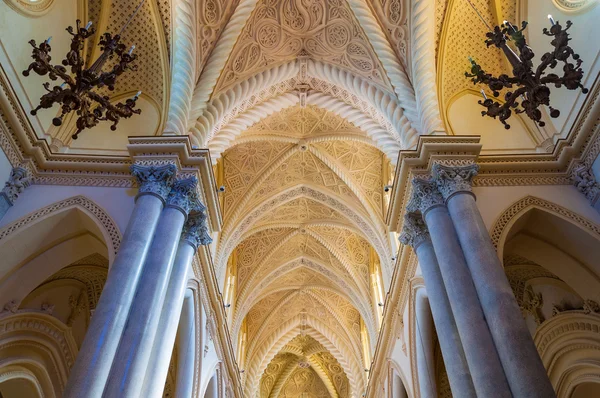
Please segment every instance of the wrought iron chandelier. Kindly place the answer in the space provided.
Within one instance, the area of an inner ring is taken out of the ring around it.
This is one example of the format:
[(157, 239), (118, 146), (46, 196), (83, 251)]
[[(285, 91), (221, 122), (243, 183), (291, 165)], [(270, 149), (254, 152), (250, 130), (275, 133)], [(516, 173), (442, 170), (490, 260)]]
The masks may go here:
[[(485, 42), (488, 48), (493, 45), (502, 50), (511, 65), (513, 76), (509, 76), (505, 74), (495, 77), (485, 71), (470, 56), (471, 72), (465, 72), (465, 76), (475, 84), (483, 83), (489, 87), (495, 97), (499, 97), (501, 89), (509, 89), (504, 96), (504, 104), (487, 97), (483, 89), (480, 89), (484, 99), (477, 102), (487, 109), (481, 112), (482, 116), (488, 116), (501, 121), (506, 129), (510, 129), (510, 125), (505, 121), (511, 117), (513, 111), (518, 114), (524, 113), (542, 128), (545, 124), (540, 107), (543, 105), (548, 106), (552, 118), (560, 117), (560, 111), (550, 106), (550, 90), (549, 85), (553, 84), (556, 88), (565, 87), (570, 90), (581, 89), (585, 95), (589, 90), (582, 85), (583, 74), (580, 57), (568, 44), (570, 39), (567, 31), (572, 25), (571, 21), (567, 21), (565, 29), (548, 14), (551, 25), (550, 30), (543, 28), (543, 34), (553, 38), (551, 44), (555, 49), (542, 55), (539, 65), (535, 69), (532, 60), (536, 56), (528, 45), (522, 31), (527, 27), (527, 22), (522, 22), (521, 30), (506, 21), (500, 26), (495, 26), (492, 30), (471, 2), (467, 0), (489, 29)], [(547, 68), (554, 69), (560, 64), (562, 64), (562, 77), (555, 73), (548, 73)], [(519, 52), (518, 56), (506, 42), (511, 40)]]
[[(55, 103), (61, 104), (61, 114), (53, 119), (53, 125), (62, 126), (64, 116), (72, 112), (76, 112), (78, 116), (76, 123), (77, 131), (71, 136), (75, 140), (83, 130), (96, 126), (101, 121), (108, 121), (112, 122), (110, 129), (114, 131), (121, 118), (129, 118), (134, 114), (140, 114), (142, 110), (134, 108), (141, 91), (123, 103), (111, 104), (109, 96), (100, 94), (93, 90), (105, 87), (110, 91), (114, 90), (117, 77), (128, 70), (137, 71), (137, 66), (133, 64), (137, 57), (133, 52), (134, 44), (127, 52), (125, 44), (120, 43), (121, 35), (143, 4), (142, 0), (118, 34), (114, 36), (107, 32), (102, 35), (98, 44), (102, 53), (89, 68), (85, 69), (85, 62), (83, 54), (85, 41), (96, 32), (89, 21), (85, 27), (80, 27), (81, 20), (76, 20), (76, 29), (70, 26), (65, 30), (72, 35), (70, 50), (62, 61), (62, 65), (51, 65), (50, 46), (51, 36), (37, 47), (35, 40), (30, 40), (29, 44), (33, 47), (32, 57), (34, 60), (22, 74), (29, 77), (31, 69), (41, 76), (48, 75), (51, 81), (55, 81), (60, 77), (64, 83), (50, 88), (50, 82), (46, 82), (42, 85), (48, 92), (40, 97), (40, 104), (29, 113), (36, 115), (39, 110), (51, 108)], [(106, 72), (102, 70), (107, 61), (112, 60), (116, 54), (117, 60), (111, 70)], [(70, 66), (70, 73), (66, 68)]]

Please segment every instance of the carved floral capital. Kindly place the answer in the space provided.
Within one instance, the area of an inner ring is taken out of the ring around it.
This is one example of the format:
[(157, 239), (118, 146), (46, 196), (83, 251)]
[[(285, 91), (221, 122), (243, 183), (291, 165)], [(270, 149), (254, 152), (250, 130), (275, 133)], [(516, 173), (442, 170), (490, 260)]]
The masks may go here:
[(447, 166), (437, 163), (432, 167), (432, 175), (439, 189), (445, 200), (447, 200), (453, 195), (460, 192), (472, 193), (472, 180), (477, 174), (479, 168), (477, 164), (473, 164), (462, 166)]
[(206, 221), (206, 215), (201, 211), (197, 212), (192, 212), (189, 216), (182, 233), (182, 239), (192, 245), (196, 251), (200, 245), (207, 245), (213, 242), (209, 233)]
[(420, 213), (409, 213), (405, 215), (403, 229), (399, 239), (402, 244), (411, 246), (415, 249), (422, 243), (430, 239), (429, 233), (426, 225)]
[(593, 205), (600, 197), (600, 185), (597, 181), (591, 170), (585, 166), (586, 165), (582, 163), (574, 168), (573, 175), (573, 183), (578, 191), (581, 192)]
[(170, 192), (167, 198), (167, 207), (175, 208), (179, 210), (187, 217), (190, 211), (190, 210), (200, 208), (201, 205), (198, 197), (197, 190), (198, 181), (195, 177), (185, 178), (187, 179), (176, 180), (173, 184)]
[(414, 178), (412, 182), (413, 189), (412, 196), (407, 206), (407, 212), (416, 212), (420, 211), (423, 215), (429, 210), (434, 207), (444, 205), (444, 199), (439, 191), (435, 181), (428, 179), (424, 179)]
[(138, 165), (132, 165), (130, 169), (133, 176), (136, 177), (138, 183), (139, 189), (138, 197), (147, 194), (153, 195), (158, 197), (165, 201), (167, 198), (171, 190), (177, 169), (175, 165), (171, 164), (157, 166), (153, 165), (146, 166)]

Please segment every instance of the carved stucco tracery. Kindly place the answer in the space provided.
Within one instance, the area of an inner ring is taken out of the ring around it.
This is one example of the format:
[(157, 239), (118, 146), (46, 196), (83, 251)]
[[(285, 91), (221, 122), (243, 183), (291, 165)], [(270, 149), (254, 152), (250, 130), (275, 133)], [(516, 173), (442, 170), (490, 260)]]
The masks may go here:
[(336, 0), (324, 2), (295, 0), (261, 0), (257, 5), (232, 51), (215, 89), (216, 93), (270, 65), (286, 62), (303, 53), (312, 58), (335, 64), (363, 76), (381, 86), (387, 86), (382, 67), (379, 62), (345, 0)]

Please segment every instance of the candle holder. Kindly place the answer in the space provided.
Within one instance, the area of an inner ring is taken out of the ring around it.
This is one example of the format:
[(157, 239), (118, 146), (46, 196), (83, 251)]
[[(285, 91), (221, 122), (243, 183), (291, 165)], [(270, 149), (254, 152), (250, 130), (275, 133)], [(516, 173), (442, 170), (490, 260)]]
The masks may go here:
[[(33, 47), (32, 56), (34, 60), (22, 74), (27, 77), (32, 70), (40, 76), (47, 75), (53, 82), (61, 77), (62, 84), (51, 87), (49, 82), (42, 83), (47, 93), (41, 96), (39, 105), (31, 111), (31, 115), (36, 115), (40, 109), (48, 109), (57, 103), (61, 105), (61, 114), (52, 120), (54, 126), (61, 126), (65, 115), (71, 112), (76, 112), (78, 116), (76, 123), (76, 132), (72, 135), (72, 139), (77, 139), (79, 134), (85, 129), (93, 128), (101, 121), (108, 121), (112, 122), (110, 129), (114, 131), (121, 118), (128, 118), (135, 114), (140, 114), (142, 110), (134, 108), (141, 92), (123, 102), (112, 104), (109, 96), (99, 94), (93, 90), (105, 87), (110, 91), (114, 91), (117, 78), (127, 70), (137, 71), (137, 66), (133, 63), (137, 57), (133, 52), (134, 46), (126, 52), (126, 46), (120, 42), (122, 32), (127, 27), (142, 5), (142, 1), (118, 34), (113, 36), (109, 33), (104, 33), (98, 43), (102, 53), (88, 69), (84, 68), (83, 52), (85, 41), (96, 32), (89, 21), (85, 27), (80, 27), (81, 21), (77, 20), (75, 29), (70, 25), (66, 30), (72, 36), (70, 49), (62, 61), (62, 65), (52, 65), (51, 60), (51, 48), (50, 43), (51, 37), (37, 46), (35, 40), (30, 40), (29, 44)], [(117, 61), (110, 71), (102, 70), (108, 60), (113, 60), (116, 56)]]
[[(506, 21), (500, 26), (495, 26), (492, 31), (487, 33), (485, 42), (488, 48), (493, 45), (502, 50), (511, 65), (513, 77), (505, 74), (495, 77), (485, 72), (480, 65), (470, 58), (471, 66), (470, 73), (465, 71), (465, 76), (475, 84), (483, 84), (487, 86), (494, 97), (499, 97), (501, 89), (511, 89), (504, 94), (504, 104), (484, 95), (484, 99), (477, 102), (487, 109), (481, 112), (482, 116), (487, 116), (499, 119), (506, 129), (510, 129), (510, 125), (506, 121), (515, 113), (524, 113), (541, 127), (546, 124), (542, 119), (541, 105), (548, 106), (550, 117), (555, 118), (560, 117), (560, 111), (550, 106), (550, 84), (557, 88), (564, 87), (570, 90), (580, 89), (585, 95), (589, 90), (582, 85), (583, 73), (581, 66), (583, 61), (568, 44), (570, 39), (567, 31), (572, 25), (571, 21), (567, 21), (565, 29), (549, 15), (552, 25), (550, 29), (543, 28), (543, 34), (553, 38), (551, 42), (553, 50), (542, 55), (539, 65), (534, 69), (532, 61), (535, 55), (532, 49), (528, 46), (523, 32), (527, 26), (527, 22), (522, 22), (521, 30)], [(547, 73), (556, 67), (562, 64), (562, 77), (555, 73)], [(507, 43), (510, 39), (519, 52), (518, 56)]]

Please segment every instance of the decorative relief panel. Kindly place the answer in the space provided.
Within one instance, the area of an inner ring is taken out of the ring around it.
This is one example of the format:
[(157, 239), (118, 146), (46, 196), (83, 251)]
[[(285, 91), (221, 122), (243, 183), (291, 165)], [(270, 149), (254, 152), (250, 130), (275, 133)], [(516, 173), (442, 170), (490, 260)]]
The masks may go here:
[(281, 376), (289, 365), (297, 360), (297, 356), (289, 353), (278, 353), (271, 361), (263, 373), (260, 384), (260, 397), (269, 397), (275, 383)]
[(383, 159), (383, 155), (377, 148), (365, 145), (363, 143), (350, 141), (329, 141), (315, 144), (315, 147), (325, 152), (346, 168), (352, 177), (353, 181), (363, 190), (376, 211), (381, 214), (382, 210), (383, 188), (382, 173)]
[[(446, 107), (449, 100), (456, 94), (465, 89), (472, 89), (476, 87), (464, 76), (464, 72), (468, 70), (470, 65), (468, 59), (470, 55), (489, 73), (496, 76), (506, 72), (503, 62), (503, 57), (500, 50), (493, 46), (488, 48), (484, 45), (485, 35), (487, 29), (467, 1), (452, 2), (447, 11), (444, 23), (447, 27), (442, 43), (444, 47), (439, 49), (442, 56), (441, 70), (442, 82), (440, 97)], [(492, 2), (485, 0), (471, 0), (485, 19), (492, 27), (496, 23)]]
[(304, 368), (298, 367), (290, 376), (282, 389), (279, 397), (284, 398), (328, 398), (331, 396), (323, 382), (312, 368)]
[(311, 359), (318, 363), (325, 371), (328, 375), (340, 397), (349, 397), (350, 393), (350, 387), (348, 378), (342, 367), (333, 355), (326, 351), (324, 352), (319, 352), (313, 355)]
[(197, 63), (198, 75), (202, 72), (211, 52), (240, 0), (229, 1), (225, 0), (200, 0), (197, 4), (197, 20), (198, 24), (197, 29)]
[(234, 203), (242, 197), (244, 193), (254, 180), (260, 177), (265, 168), (273, 161), (282, 155), (292, 145), (283, 143), (271, 141), (263, 141), (259, 142), (251, 142), (235, 146), (226, 152), (223, 158), (225, 177), (224, 210), (226, 219), (233, 207)]
[(378, 20), (382, 26), (388, 40), (391, 43), (398, 58), (406, 68), (407, 65), (409, 40), (407, 20), (407, 13), (403, 6), (402, 0), (370, 0)]
[(389, 89), (389, 84), (380, 63), (376, 57), (362, 29), (358, 23), (346, 1), (342, 0), (262, 0), (258, 4), (242, 32), (219, 79), (215, 92), (220, 92), (236, 82), (271, 66), (292, 60), (304, 54), (318, 60), (337, 65)]
[[(164, 78), (166, 71), (163, 71), (163, 54), (160, 48), (164, 46), (158, 39), (158, 33), (155, 28), (159, 15), (155, 15), (149, 2), (145, 2), (122, 35), (122, 42), (131, 45), (136, 45), (135, 52), (138, 57), (138, 71), (128, 73), (126, 77), (120, 80), (116, 86), (118, 91), (113, 92), (110, 96), (116, 96), (122, 93), (140, 91), (153, 98), (162, 109), (164, 90)], [(115, 33), (120, 31), (139, 3), (123, 0), (112, 0), (109, 11), (109, 21), (106, 30)], [(109, 60), (105, 69), (111, 68)]]
[(344, 216), (335, 210), (327, 206), (308, 198), (297, 198), (276, 208), (271, 212), (267, 214), (257, 221), (256, 225), (282, 222), (287, 223), (305, 223), (313, 221), (326, 220), (337, 221), (342, 222), (347, 220)]
[(348, 133), (364, 136), (364, 132), (346, 120), (331, 112), (313, 105), (308, 105), (304, 108), (298, 105), (284, 109), (266, 118), (255, 124), (245, 131), (242, 136), (254, 134), (265, 134), (280, 135), (302, 139), (312, 135)]
[(311, 228), (326, 239), (331, 244), (353, 265), (358, 275), (360, 275), (368, 282), (369, 275), (368, 271), (369, 267), (369, 243), (365, 240), (357, 235), (347, 230), (339, 228), (327, 226), (316, 226)]

